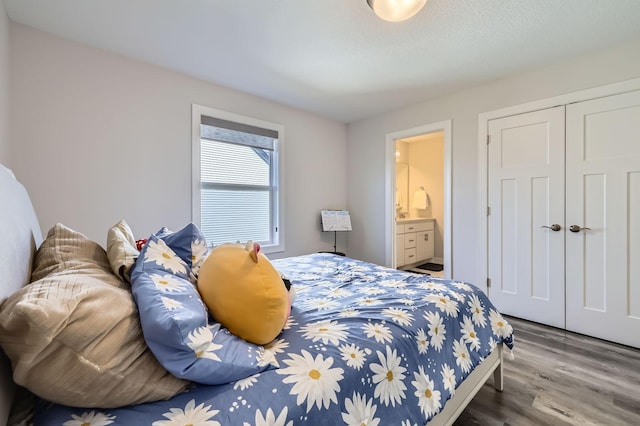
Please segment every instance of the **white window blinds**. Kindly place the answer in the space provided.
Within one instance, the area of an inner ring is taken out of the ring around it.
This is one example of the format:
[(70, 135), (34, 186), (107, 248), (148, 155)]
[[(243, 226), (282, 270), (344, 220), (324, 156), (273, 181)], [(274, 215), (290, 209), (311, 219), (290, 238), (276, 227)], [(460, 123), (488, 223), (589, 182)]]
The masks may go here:
[(200, 126), (200, 228), (210, 245), (217, 245), (227, 242), (231, 242), (252, 240), (266, 246), (279, 244), (278, 205), (278, 148), (279, 136), (278, 131), (233, 121), (202, 115)]

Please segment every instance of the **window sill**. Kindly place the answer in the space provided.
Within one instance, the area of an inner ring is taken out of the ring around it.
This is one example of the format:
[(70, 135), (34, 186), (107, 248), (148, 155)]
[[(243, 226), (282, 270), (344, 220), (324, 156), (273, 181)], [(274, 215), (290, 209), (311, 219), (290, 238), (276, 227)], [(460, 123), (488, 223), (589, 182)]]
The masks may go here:
[(281, 244), (277, 245), (261, 245), (260, 248), (262, 252), (266, 254), (281, 253), (285, 251), (284, 244)]

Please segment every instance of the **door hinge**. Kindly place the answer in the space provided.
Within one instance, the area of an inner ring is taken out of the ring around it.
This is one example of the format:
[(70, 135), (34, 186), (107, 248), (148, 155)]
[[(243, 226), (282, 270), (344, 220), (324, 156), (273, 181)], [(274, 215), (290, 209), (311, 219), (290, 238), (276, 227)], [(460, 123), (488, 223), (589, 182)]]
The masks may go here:
[(491, 286), (491, 279), (489, 278), (487, 278), (487, 288), (490, 288)]
[(491, 213), (491, 209), (490, 206), (487, 206), (487, 215), (488, 217)]
[(486, 144), (488, 144), (486, 145), (490, 144), (490, 136), (491, 135), (487, 134)]

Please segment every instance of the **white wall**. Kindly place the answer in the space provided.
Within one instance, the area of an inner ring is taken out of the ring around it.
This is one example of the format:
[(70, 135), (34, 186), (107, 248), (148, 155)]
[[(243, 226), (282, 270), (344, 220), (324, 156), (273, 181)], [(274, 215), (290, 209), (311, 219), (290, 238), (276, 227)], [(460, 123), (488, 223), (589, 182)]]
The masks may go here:
[(0, 163), (8, 167), (12, 167), (11, 144), (11, 134), (9, 114), (9, 100), (10, 96), (9, 71), (9, 56), (10, 36), (9, 38), (10, 25), (3, 1), (0, 0)]
[(385, 135), (389, 133), (445, 120), (452, 119), (452, 251), (452, 274), (454, 278), (474, 282), (478, 280), (477, 220), (478, 190), (477, 175), (478, 113), (630, 79), (640, 77), (640, 39), (606, 51), (596, 53), (464, 91), (394, 112), (353, 123), (348, 126), (348, 178), (349, 209), (352, 215), (353, 229), (349, 238), (349, 251), (352, 256), (381, 264), (385, 263)]
[[(285, 253), (269, 255), (274, 258), (332, 249), (333, 235), (321, 234), (319, 211), (323, 208), (345, 208), (347, 203), (346, 190), (346, 126), (302, 111), (116, 55), (67, 41), (12, 22), (11, 27), (11, 73), (15, 172), (30, 192), (44, 232), (57, 222), (62, 222), (104, 245), (108, 228), (122, 218), (127, 219), (137, 237), (145, 237), (163, 225), (176, 229), (191, 221), (191, 104), (195, 103), (285, 125), (285, 221)], [(345, 248), (344, 235), (338, 245)]]

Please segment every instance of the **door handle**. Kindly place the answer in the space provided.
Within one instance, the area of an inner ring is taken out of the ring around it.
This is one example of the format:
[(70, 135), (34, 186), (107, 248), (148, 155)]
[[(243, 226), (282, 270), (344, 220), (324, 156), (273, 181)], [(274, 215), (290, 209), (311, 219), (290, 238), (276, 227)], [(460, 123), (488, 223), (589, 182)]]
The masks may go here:
[[(550, 226), (541, 226), (541, 228), (546, 228), (550, 229), (555, 232), (557, 232), (561, 230), (561, 226), (558, 224), (553, 224)], [(576, 232), (578, 231), (573, 231)]]
[(570, 231), (576, 233), (585, 230), (591, 230), (591, 228), (585, 227), (581, 227), (577, 225), (571, 225), (569, 228)]

